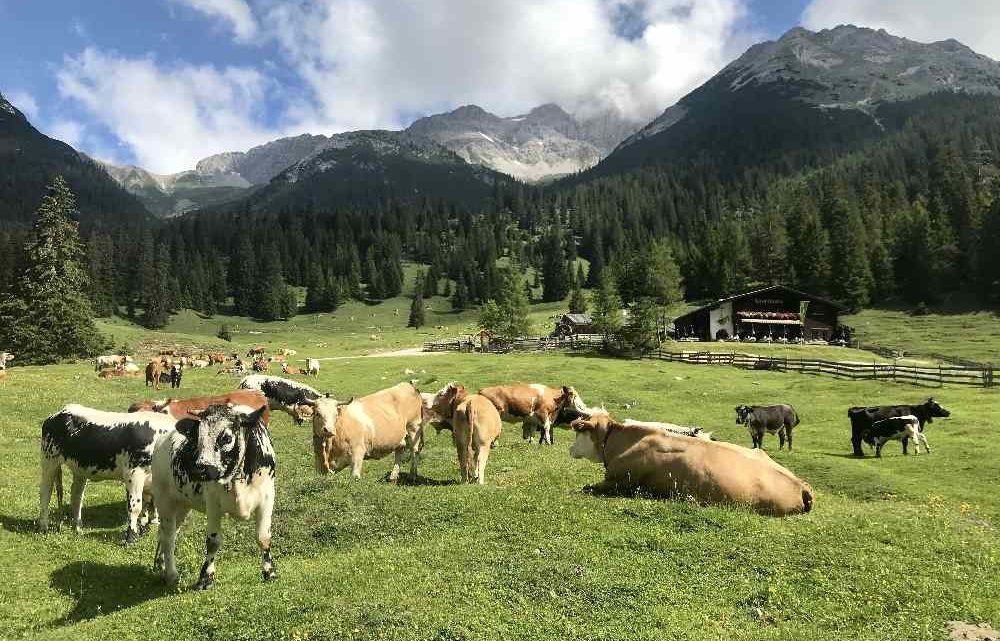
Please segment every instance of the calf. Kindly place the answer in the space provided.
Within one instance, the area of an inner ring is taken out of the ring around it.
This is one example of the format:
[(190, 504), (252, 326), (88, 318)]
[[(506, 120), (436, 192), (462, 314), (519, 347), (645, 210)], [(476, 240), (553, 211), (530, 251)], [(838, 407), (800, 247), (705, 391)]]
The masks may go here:
[(299, 382), (279, 377), (263, 375), (250, 375), (241, 380), (238, 388), (243, 389), (259, 390), (265, 395), (271, 410), (280, 410), (289, 414), (298, 425), (304, 424), (305, 420), (313, 416), (313, 407), (306, 402), (324, 397), (322, 393), (312, 387)]
[[(944, 408), (931, 397), (923, 403), (916, 405), (904, 405), (861, 407), (853, 407), (848, 410), (848, 416), (851, 420), (852, 430), (851, 438), (854, 456), (863, 457), (864, 453), (861, 446), (865, 434), (875, 422), (892, 417), (909, 415), (916, 416), (920, 425), (919, 431), (923, 432), (925, 424), (930, 423), (936, 417), (945, 418), (950, 416), (950, 412)], [(902, 443), (904, 454), (907, 450), (908, 438), (903, 438)]]
[(221, 546), (221, 520), (224, 513), (245, 520), (255, 516), (263, 579), (267, 581), (277, 577), (271, 555), (271, 523), (275, 492), (275, 452), (263, 417), (264, 407), (252, 411), (250, 407), (227, 404), (213, 405), (195, 413), (196, 418), (184, 418), (177, 422), (177, 430), (158, 444), (153, 455), (154, 501), (161, 518), (155, 562), (168, 584), (176, 584), (178, 577), (175, 560), (176, 533), (192, 508), (205, 513), (207, 518), (206, 556), (195, 589), (207, 589), (213, 584), (215, 575), (215, 556)]
[(458, 455), (461, 479), (464, 484), (476, 481), (481, 485), (485, 483), (485, 470), (491, 448), (501, 434), (502, 422), (499, 413), (489, 399), (480, 395), (469, 395), (464, 387), (456, 383), (450, 383), (429, 401), (430, 409), (440, 420), (444, 427), (452, 430), (453, 440)]
[(307, 368), (308, 374), (315, 376), (319, 376), (320, 366), (320, 360), (313, 358), (309, 358), (307, 361)]
[(127, 413), (104, 412), (77, 405), (68, 405), (43, 423), (41, 438), (41, 465), (38, 527), (43, 532), (47, 531), (49, 522), (49, 506), (53, 485), (57, 488), (58, 511), (62, 512), (62, 465), (66, 466), (73, 475), (71, 494), (71, 513), (75, 529), (79, 531), (82, 525), (82, 502), (87, 481), (117, 480), (126, 484), (127, 516), (126, 544), (133, 544), (137, 539), (144, 498), (148, 499), (150, 490), (150, 466), (155, 443), (174, 431), (175, 419), (162, 414), (149, 412)]
[(132, 356), (113, 355), (97, 356), (95, 362), (95, 371), (99, 371), (103, 369), (111, 369), (123, 367), (127, 363), (132, 362)]
[(522, 422), (522, 437), (531, 443), (536, 429), (540, 426), (542, 433), (539, 444), (553, 444), (552, 427), (563, 409), (572, 409), (583, 414), (589, 410), (573, 387), (566, 386), (554, 388), (543, 385), (518, 383), (513, 385), (491, 387), (480, 389), (479, 394), (489, 399), (494, 405), (504, 420)]
[(183, 370), (180, 366), (175, 364), (171, 368), (169, 374), (169, 379), (171, 388), (180, 388), (183, 374)]
[(194, 368), (203, 369), (209, 367), (211, 363), (208, 359), (194, 359), (190, 361), (190, 366)]
[(261, 391), (242, 389), (221, 395), (211, 396), (195, 397), (184, 399), (166, 399), (157, 401), (147, 400), (137, 401), (128, 408), (128, 412), (149, 411), (168, 414), (176, 420), (184, 418), (197, 418), (195, 412), (202, 411), (213, 405), (231, 404), (248, 407), (254, 411), (263, 408), (262, 420), (269, 426), (270, 413), (267, 399)]
[(794, 408), (786, 404), (769, 406), (753, 406), (741, 405), (736, 408), (736, 423), (746, 425), (751, 436), (754, 448), (762, 448), (765, 432), (778, 435), (779, 441), (779, 450), (783, 448), (787, 438), (788, 450), (792, 450), (792, 429), (799, 424), (799, 418)]
[(146, 387), (153, 386), (155, 390), (159, 390), (161, 371), (162, 366), (159, 360), (149, 362), (145, 369), (145, 383)]
[(358, 480), (361, 476), (364, 459), (379, 459), (393, 452), (396, 457), (388, 480), (398, 481), (402, 459), (406, 450), (411, 453), (411, 477), (416, 480), (424, 419), (424, 405), (422, 397), (411, 383), (401, 383), (393, 387), (344, 403), (327, 398), (305, 401), (315, 408), (313, 419), (313, 441), (316, 465), (319, 472), (324, 474), (351, 466), (351, 476)]
[(283, 373), (287, 375), (300, 375), (304, 374), (303, 369), (293, 366), (291, 366), (284, 362), (282, 369)]
[[(864, 440), (875, 447), (875, 456), (880, 459), (882, 446), (890, 440), (901, 440), (904, 444), (907, 440), (913, 439), (915, 454), (919, 454), (919, 445), (923, 443), (926, 453), (930, 452), (926, 437), (920, 430), (920, 423), (918, 417), (911, 415), (905, 415), (883, 419), (875, 422), (865, 431)], [(907, 453), (904, 447), (904, 455)]]
[(569, 452), (572, 457), (588, 459), (605, 465), (605, 480), (592, 489), (600, 492), (643, 491), (667, 498), (681, 499), (692, 498), (700, 503), (747, 505), (760, 514), (778, 516), (809, 512), (815, 501), (810, 486), (772, 460), (761, 450), (751, 450), (732, 444), (680, 436), (657, 428), (627, 427), (604, 415), (575, 420), (571, 425), (577, 436)]

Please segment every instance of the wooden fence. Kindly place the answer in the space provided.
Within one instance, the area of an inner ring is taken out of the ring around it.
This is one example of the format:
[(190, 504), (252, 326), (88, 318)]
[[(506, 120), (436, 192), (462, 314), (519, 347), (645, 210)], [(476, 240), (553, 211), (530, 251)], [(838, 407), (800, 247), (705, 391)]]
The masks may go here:
[[(990, 388), (994, 386), (994, 369), (992, 364), (958, 365), (943, 363), (936, 365), (902, 365), (894, 363), (862, 363), (803, 358), (773, 357), (734, 352), (671, 351), (661, 348), (640, 355), (641, 358), (689, 364), (712, 365), (726, 365), (743, 369), (767, 371), (794, 372), (853, 380), (880, 380), (930, 386), (942, 386), (946, 384), (964, 385)], [(477, 340), (457, 339), (424, 343), (423, 351), (447, 351), (500, 353), (556, 350), (554, 349), (585, 350), (600, 348), (619, 355), (623, 354), (620, 347), (596, 334), (563, 338), (540, 337), (506, 341), (492, 340), (483, 350)]]

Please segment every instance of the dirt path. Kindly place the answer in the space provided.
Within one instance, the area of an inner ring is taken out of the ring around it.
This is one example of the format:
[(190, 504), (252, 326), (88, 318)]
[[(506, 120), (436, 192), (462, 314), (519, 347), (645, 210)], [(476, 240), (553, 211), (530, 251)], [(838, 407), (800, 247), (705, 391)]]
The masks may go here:
[(379, 358), (398, 357), (421, 356), (433, 356), (448, 353), (446, 352), (429, 352), (425, 351), (420, 347), (413, 347), (386, 352), (381, 352), (369, 354), (347, 356), (327, 357), (316, 359), (322, 361), (343, 360), (347, 359), (364, 358)]

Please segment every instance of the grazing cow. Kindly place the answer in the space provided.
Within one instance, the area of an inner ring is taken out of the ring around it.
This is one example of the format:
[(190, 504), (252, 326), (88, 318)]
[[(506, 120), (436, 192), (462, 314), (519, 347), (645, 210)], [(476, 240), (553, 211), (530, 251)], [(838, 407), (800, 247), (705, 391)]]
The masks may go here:
[(124, 368), (116, 368), (114, 369), (104, 369), (98, 372), (99, 378), (107, 380), (117, 378), (129, 378), (137, 376), (138, 372), (130, 371)]
[(485, 483), (485, 470), (491, 448), (501, 434), (502, 422), (499, 413), (489, 399), (480, 395), (469, 395), (463, 385), (452, 382), (438, 392), (429, 402), (430, 410), (439, 418), (443, 426), (452, 430), (454, 443), (457, 451), (462, 482), (469, 483), (476, 481), (481, 485)]
[(540, 426), (542, 433), (539, 444), (553, 444), (552, 426), (565, 408), (578, 413), (586, 413), (588, 409), (573, 387), (565, 386), (558, 388), (548, 387), (544, 385), (518, 383), (510, 385), (484, 388), (479, 390), (479, 394), (488, 398), (494, 405), (505, 421), (522, 421), (522, 437), (531, 443), (535, 430)]
[[(913, 439), (915, 454), (919, 454), (919, 447), (922, 442), (926, 452), (930, 452), (926, 437), (920, 429), (919, 419), (912, 415), (906, 415), (887, 418), (874, 422), (871, 427), (866, 430), (864, 437), (864, 441), (875, 447), (875, 457), (880, 458), (883, 445), (890, 440), (899, 440), (903, 442)], [(904, 455), (907, 453), (904, 448)]]
[(260, 375), (250, 375), (242, 379), (239, 385), (240, 389), (260, 390), (268, 400), (269, 408), (273, 410), (280, 410), (289, 414), (299, 426), (314, 414), (313, 407), (305, 402), (325, 397), (322, 393), (312, 387), (299, 382), (274, 376)]
[(268, 361), (262, 358), (253, 362), (252, 368), (254, 372), (259, 372), (259, 373), (268, 371), (269, 367)]
[(391, 453), (396, 456), (389, 480), (394, 482), (398, 480), (401, 464), (405, 450), (411, 453), (410, 477), (416, 479), (425, 413), (423, 399), (411, 383), (401, 383), (393, 387), (344, 403), (328, 398), (305, 401), (315, 407), (313, 418), (313, 441), (316, 465), (319, 472), (324, 474), (351, 466), (351, 477), (357, 479), (361, 477), (363, 461), (367, 459), (379, 459)]
[(261, 346), (250, 348), (245, 357), (255, 359), (263, 358), (265, 352), (265, 348)]
[(592, 460), (605, 465), (605, 480), (592, 489), (601, 492), (645, 491), (661, 497), (685, 499), (689, 497), (704, 504), (747, 504), (757, 512), (764, 515), (783, 516), (810, 511), (815, 501), (810, 486), (772, 460), (761, 450), (752, 450), (728, 443), (678, 436), (657, 428), (627, 427), (604, 416), (576, 419), (571, 425), (577, 436), (569, 452), (572, 457)]
[(320, 369), (320, 360), (313, 358), (308, 358), (307, 361), (307, 370), (309, 375), (318, 376)]
[(221, 518), (226, 514), (245, 520), (255, 516), (263, 579), (267, 581), (277, 577), (271, 554), (271, 524), (275, 492), (276, 455), (263, 417), (264, 407), (254, 410), (244, 405), (213, 405), (196, 413), (197, 419), (185, 418), (177, 422), (177, 430), (158, 444), (153, 455), (154, 502), (161, 518), (155, 562), (168, 584), (175, 585), (178, 578), (175, 560), (176, 533), (192, 508), (207, 514), (206, 556), (195, 588), (201, 590), (211, 587), (215, 576), (215, 556), (221, 546)]
[[(863, 457), (864, 453), (861, 446), (865, 434), (876, 421), (897, 416), (915, 415), (920, 423), (920, 431), (923, 432), (925, 424), (932, 422), (933, 418), (945, 418), (950, 416), (950, 412), (937, 403), (932, 397), (923, 403), (915, 405), (876, 406), (868, 407), (852, 407), (847, 411), (852, 425), (852, 438), (853, 454), (858, 457)], [(908, 438), (903, 438), (902, 443), (904, 454), (907, 452)]]
[(222, 395), (195, 397), (184, 399), (144, 400), (135, 402), (128, 408), (128, 412), (149, 411), (168, 414), (177, 420), (184, 418), (197, 418), (195, 413), (206, 409), (212, 405), (220, 405), (229, 404), (245, 406), (253, 410), (264, 408), (262, 420), (269, 425), (270, 415), (267, 399), (261, 391), (243, 389), (232, 391)]
[(305, 372), (300, 368), (293, 366), (291, 366), (286, 363), (282, 364), (282, 370), (284, 374), (289, 375), (303, 375)]
[(62, 510), (62, 466), (66, 465), (73, 477), (71, 493), (71, 514), (75, 529), (79, 531), (82, 526), (82, 502), (87, 481), (117, 480), (126, 484), (127, 516), (126, 544), (133, 544), (137, 539), (144, 500), (150, 493), (150, 466), (155, 443), (174, 430), (175, 419), (154, 412), (122, 413), (105, 412), (71, 404), (44, 421), (41, 436), (41, 465), (38, 526), (41, 532), (47, 531), (49, 523), (49, 504), (53, 487), (56, 487), (60, 518)]
[(154, 390), (159, 390), (162, 366), (160, 361), (152, 361), (145, 367), (145, 383), (146, 387), (153, 385)]
[(779, 441), (779, 450), (783, 448), (787, 438), (788, 450), (792, 451), (792, 429), (799, 424), (799, 418), (794, 408), (786, 404), (779, 404), (770, 406), (753, 406), (741, 405), (735, 408), (736, 414), (736, 423), (746, 426), (751, 436), (754, 448), (762, 448), (765, 432), (778, 435)]
[(215, 352), (207, 354), (207, 360), (209, 360), (210, 364), (224, 364), (226, 360), (225, 354), (220, 352)]
[(122, 368), (127, 363), (132, 363), (132, 356), (110, 355), (96, 357), (95, 362), (95, 371), (106, 369)]

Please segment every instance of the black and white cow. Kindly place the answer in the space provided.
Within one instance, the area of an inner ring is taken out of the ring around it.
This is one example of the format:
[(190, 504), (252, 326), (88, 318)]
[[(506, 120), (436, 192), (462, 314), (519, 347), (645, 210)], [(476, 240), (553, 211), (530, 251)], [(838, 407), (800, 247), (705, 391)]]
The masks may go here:
[(180, 388), (183, 375), (183, 368), (178, 364), (173, 364), (170, 368), (160, 373), (160, 383), (169, 383), (171, 388)]
[(56, 489), (60, 516), (62, 511), (62, 466), (66, 464), (73, 476), (71, 509), (74, 528), (80, 531), (82, 503), (86, 481), (116, 480), (126, 484), (127, 516), (126, 544), (136, 542), (144, 503), (148, 504), (151, 487), (151, 463), (155, 444), (174, 431), (175, 419), (164, 414), (151, 412), (121, 413), (105, 412), (71, 404), (43, 422), (41, 438), (41, 463), (38, 528), (44, 533), (49, 527), (49, 507), (53, 485)]
[(161, 567), (164, 579), (174, 585), (178, 576), (175, 560), (176, 533), (192, 508), (207, 515), (206, 557), (195, 589), (206, 589), (213, 584), (215, 572), (214, 558), (221, 546), (221, 519), (225, 513), (245, 520), (255, 516), (264, 581), (275, 578), (276, 574), (271, 555), (271, 523), (275, 492), (275, 454), (264, 417), (264, 408), (253, 409), (246, 406), (228, 404), (211, 406), (194, 414), (198, 419), (186, 418), (178, 421), (176, 431), (158, 444), (153, 457), (154, 501), (160, 516), (159, 534), (155, 565)]
[[(920, 428), (920, 423), (918, 417), (911, 415), (903, 415), (875, 421), (866, 431), (864, 437), (864, 441), (875, 447), (875, 456), (880, 458), (883, 445), (890, 440), (899, 440), (905, 443), (912, 438), (914, 445), (915, 454), (919, 454), (920, 443), (924, 445), (926, 454), (930, 452), (926, 437)], [(906, 451), (904, 446), (904, 456)]]
[(310, 386), (296, 381), (274, 376), (254, 374), (244, 377), (239, 384), (239, 389), (250, 389), (262, 391), (268, 400), (270, 410), (280, 410), (289, 414), (300, 426), (313, 415), (313, 406), (305, 404), (306, 400), (312, 401), (327, 396)]
[[(931, 397), (923, 403), (915, 405), (903, 405), (860, 407), (852, 407), (847, 411), (852, 425), (852, 434), (851, 438), (854, 456), (863, 457), (862, 443), (865, 439), (865, 434), (875, 422), (891, 417), (911, 415), (917, 417), (919, 424), (919, 432), (923, 432), (925, 424), (932, 422), (933, 418), (945, 418), (950, 416), (950, 412), (944, 408)], [(903, 438), (902, 443), (904, 454), (907, 452), (908, 438)]]
[(792, 451), (792, 429), (799, 424), (799, 418), (794, 408), (786, 404), (779, 404), (770, 406), (751, 406), (743, 405), (736, 407), (736, 423), (746, 425), (751, 436), (754, 448), (762, 448), (765, 431), (779, 436), (779, 450), (783, 448), (787, 438), (788, 450)]

